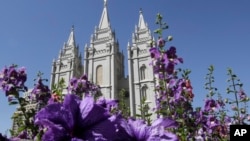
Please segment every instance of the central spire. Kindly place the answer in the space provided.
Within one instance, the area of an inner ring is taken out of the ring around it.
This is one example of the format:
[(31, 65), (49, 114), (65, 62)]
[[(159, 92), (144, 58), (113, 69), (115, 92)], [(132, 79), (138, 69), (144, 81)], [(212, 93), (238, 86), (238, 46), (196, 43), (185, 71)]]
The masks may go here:
[(71, 30), (67, 43), (68, 46), (75, 46), (75, 39), (74, 30), (74, 26), (73, 24)]
[(104, 0), (104, 5), (106, 8), (107, 4), (107, 0)]
[(99, 29), (102, 29), (110, 27), (109, 16), (108, 17), (107, 4), (107, 0), (104, 0), (104, 7), (100, 21), (99, 25)]
[(142, 9), (140, 9), (139, 15), (140, 13), (139, 17), (139, 21), (138, 25), (139, 29), (143, 29), (147, 27), (145, 22), (144, 19), (142, 11)]

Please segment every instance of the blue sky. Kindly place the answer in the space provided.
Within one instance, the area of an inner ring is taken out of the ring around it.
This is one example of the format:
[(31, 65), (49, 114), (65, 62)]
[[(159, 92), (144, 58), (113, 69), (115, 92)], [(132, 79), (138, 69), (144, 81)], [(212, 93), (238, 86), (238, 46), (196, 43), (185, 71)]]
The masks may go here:
[[(250, 59), (250, 19), (249, 12), (250, 1), (246, 0), (211, 0), (207, 1), (195, 0), (160, 0), (156, 1), (148, 0), (135, 0), (131, 1), (117, 0), (108, 0), (108, 10), (112, 28), (115, 30), (117, 39), (119, 40), (120, 48), (126, 51), (127, 42), (131, 40), (131, 35), (139, 19), (139, 9), (142, 8), (145, 20), (148, 24), (152, 31), (156, 28), (155, 23), (155, 17), (158, 12), (162, 14), (170, 27), (163, 35), (171, 35), (175, 38), (169, 45), (176, 45), (178, 55), (184, 58), (184, 64), (179, 67), (193, 70), (190, 76), (193, 85), (195, 97), (194, 106), (202, 106), (205, 95), (207, 93), (204, 89), (205, 77), (209, 65), (213, 64), (215, 67), (215, 84), (219, 91), (223, 96), (227, 96), (225, 90), (227, 85), (226, 80), (227, 67), (231, 67), (244, 84), (244, 89), (248, 94), (250, 91), (250, 78), (249, 74), (250, 66), (248, 62)], [(103, 8), (103, 0), (13, 0), (11, 1), (1, 1), (0, 10), (0, 43), (0, 66), (2, 69), (5, 65), (16, 64), (27, 67), (28, 79), (27, 85), (31, 87), (38, 71), (44, 72), (44, 78), (50, 78), (51, 65), (53, 58), (57, 58), (59, 50), (67, 40), (72, 24), (75, 28), (76, 41), (80, 46), (82, 54), (85, 43), (89, 44), (90, 36), (94, 31), (94, 27), (98, 26)], [(16, 106), (8, 106), (4, 93), (0, 91), (0, 132), (4, 133), (11, 125), (10, 117)]]

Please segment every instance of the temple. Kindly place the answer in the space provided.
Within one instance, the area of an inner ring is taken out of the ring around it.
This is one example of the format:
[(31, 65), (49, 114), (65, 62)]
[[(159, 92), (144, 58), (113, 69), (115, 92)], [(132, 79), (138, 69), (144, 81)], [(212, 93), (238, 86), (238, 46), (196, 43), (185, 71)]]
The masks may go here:
[[(154, 81), (152, 66), (149, 66), (150, 60), (150, 55), (149, 50), (150, 46), (150, 42), (153, 38), (147, 24), (144, 19), (142, 10), (139, 11), (139, 18), (138, 23), (135, 27), (134, 33), (132, 33), (131, 41), (125, 46), (127, 54), (128, 60), (123, 59), (125, 54), (121, 51), (119, 42), (114, 31), (112, 29), (108, 12), (108, 7), (107, 0), (104, 0), (104, 5), (100, 20), (99, 25), (95, 26), (93, 34), (90, 37), (90, 42), (85, 44), (83, 52), (83, 59), (79, 49), (79, 48), (75, 40), (74, 28), (71, 29), (68, 40), (63, 46), (59, 52), (58, 58), (54, 59), (52, 63), (51, 81), (51, 85), (58, 83), (60, 79), (64, 79), (67, 87), (69, 80), (73, 77), (79, 77), (83, 74), (86, 74), (91, 82), (98, 84), (101, 88), (101, 92), (104, 97), (110, 99), (117, 99), (119, 93), (122, 89), (126, 90), (125, 100), (130, 108), (131, 116), (135, 116), (136, 114), (140, 114), (139, 108), (143, 99), (146, 99), (151, 109), (155, 104)], [(126, 68), (129, 76), (125, 77), (125, 70)], [(128, 67), (124, 68), (124, 63), (128, 63)]]

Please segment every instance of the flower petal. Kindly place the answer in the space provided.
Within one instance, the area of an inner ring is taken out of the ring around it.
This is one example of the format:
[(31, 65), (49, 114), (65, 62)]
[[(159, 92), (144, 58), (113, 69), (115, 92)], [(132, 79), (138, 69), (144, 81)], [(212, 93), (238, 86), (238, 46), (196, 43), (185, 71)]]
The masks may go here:
[(81, 101), (80, 106), (81, 122), (82, 126), (85, 127), (89, 127), (98, 123), (102, 121), (103, 120), (107, 119), (109, 116), (107, 115), (107, 111), (102, 107), (98, 105), (94, 104), (94, 100), (93, 97), (86, 97)]
[(135, 120), (129, 119), (129, 121), (128, 121), (133, 131), (134, 137), (135, 138), (138, 140), (146, 140), (149, 136), (150, 134), (149, 133), (150, 129), (145, 123), (143, 120)]
[(51, 124), (47, 129), (47, 131), (43, 134), (42, 139), (44, 141), (59, 141), (66, 140), (70, 140), (70, 137), (65, 130), (65, 128), (60, 126), (60, 125)]
[(166, 132), (162, 135), (152, 135), (146, 140), (149, 141), (179, 141), (178, 137), (174, 134), (169, 132)]
[(70, 131), (72, 127), (72, 123), (68, 121), (73, 121), (72, 116), (68, 110), (63, 107), (62, 108), (62, 104), (56, 103), (53, 104), (51, 104), (42, 109), (36, 114), (35, 119), (35, 124), (42, 126), (44, 125), (43, 121), (47, 120), (52, 122), (52, 123), (60, 125), (64, 127), (65, 129)]
[(152, 127), (161, 126), (166, 127), (164, 128), (177, 127), (177, 122), (169, 118), (160, 118), (156, 119), (152, 124)]
[(92, 140), (99, 140), (103, 141), (108, 140), (123, 141), (124, 139), (129, 140), (130, 138), (130, 137), (126, 132), (119, 124), (121, 119), (116, 117), (115, 115), (114, 115), (109, 118), (91, 127), (85, 132), (84, 133), (85, 138), (83, 139)]
[(72, 129), (73, 131), (74, 125), (75, 125), (77, 121), (76, 120), (79, 115), (79, 111), (80, 99), (77, 95), (71, 94), (67, 94), (65, 97), (64, 101), (63, 106), (69, 113), (68, 113), (71, 120), (67, 121), (68, 125), (71, 131)]

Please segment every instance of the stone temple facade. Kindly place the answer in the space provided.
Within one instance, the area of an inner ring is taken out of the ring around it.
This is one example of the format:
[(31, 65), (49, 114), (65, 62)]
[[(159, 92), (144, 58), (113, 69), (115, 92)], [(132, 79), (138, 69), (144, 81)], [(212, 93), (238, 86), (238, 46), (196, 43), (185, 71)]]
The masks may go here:
[[(141, 100), (145, 97), (151, 108), (155, 106), (155, 99), (153, 69), (149, 64), (151, 60), (149, 51), (150, 43), (153, 39), (149, 28), (143, 17), (142, 11), (139, 12), (139, 21), (132, 36), (132, 41), (128, 43), (126, 52), (129, 60), (124, 60), (124, 52), (120, 52), (120, 46), (118, 40), (114, 31), (112, 30), (108, 12), (107, 1), (104, 0), (104, 6), (99, 25), (95, 27), (94, 32), (90, 37), (90, 43), (86, 44), (84, 48), (84, 54), (80, 54), (79, 47), (75, 41), (74, 28), (71, 29), (68, 40), (59, 52), (58, 58), (53, 60), (52, 64), (51, 81), (51, 85), (58, 83), (60, 79), (64, 79), (66, 83), (73, 77), (79, 77), (83, 74), (87, 74), (90, 81), (101, 86), (101, 94), (106, 98), (111, 99), (117, 98), (120, 90), (125, 89), (128, 94), (126, 98), (127, 103), (130, 107), (131, 115), (141, 114), (138, 108), (141, 104)], [(128, 69), (128, 77), (125, 77), (125, 69)], [(128, 68), (124, 68), (124, 63), (128, 63)]]

